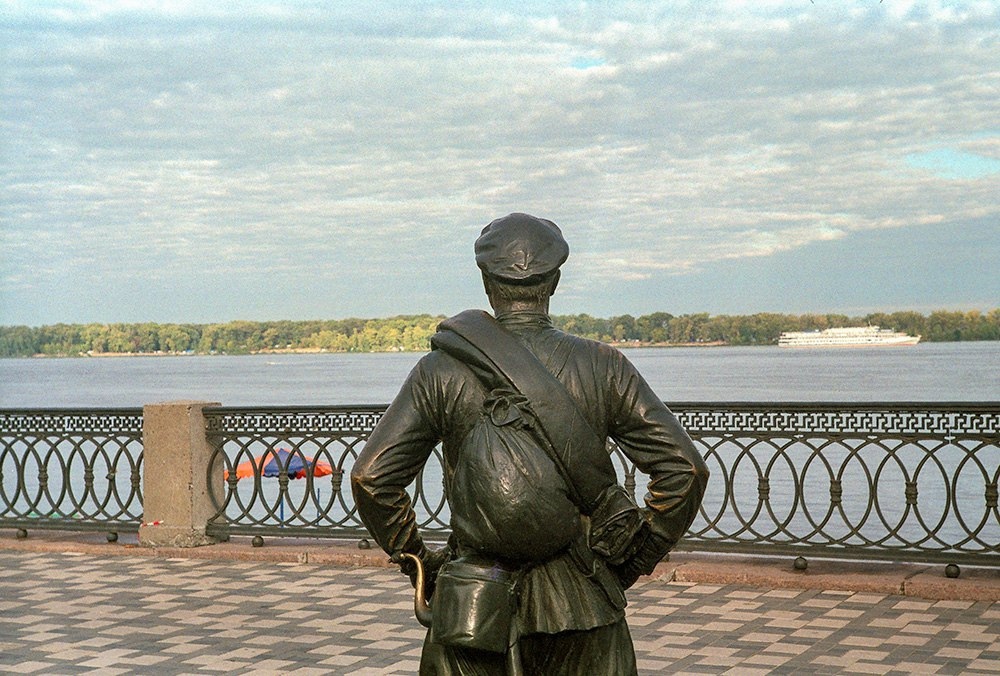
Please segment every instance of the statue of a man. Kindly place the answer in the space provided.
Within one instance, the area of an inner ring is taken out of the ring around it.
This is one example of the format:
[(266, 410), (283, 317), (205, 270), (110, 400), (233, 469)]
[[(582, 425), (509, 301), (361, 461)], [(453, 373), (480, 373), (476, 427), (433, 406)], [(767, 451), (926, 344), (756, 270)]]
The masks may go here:
[[(708, 478), (708, 468), (677, 420), (622, 353), (605, 344), (569, 335), (552, 327), (548, 303), (557, 286), (569, 246), (553, 222), (517, 212), (488, 224), (475, 244), (476, 258), (494, 316), (470, 317), (478, 328), (464, 333), (468, 312), (441, 324), (464, 337), (443, 330), (432, 341), (433, 350), (419, 361), (370, 437), (351, 471), (353, 491), (360, 517), (381, 547), (416, 581), (415, 566), (401, 554), (415, 555), (424, 565), (432, 609), (444, 614), (443, 587), (434, 587), (435, 574), (444, 565), (437, 583), (443, 586), (448, 566), (465, 560), (492, 566), (493, 576), (512, 579), (511, 641), (506, 652), (483, 649), (428, 633), (421, 657), (420, 674), (635, 674), (635, 654), (625, 618), (625, 590), (663, 558), (694, 521)], [(446, 548), (429, 551), (419, 533), (406, 487), (414, 480), (437, 444), (442, 443), (446, 494), (451, 508), (453, 533)], [(610, 437), (649, 479), (644, 509), (623, 496), (603, 445)], [(529, 429), (534, 436), (525, 442), (503, 438), (517, 428)], [(478, 620), (466, 619), (466, 633), (475, 638)], [(579, 449), (597, 444), (601, 457)], [(498, 427), (483, 433), (484, 420)], [(462, 351), (480, 355), (470, 362)]]

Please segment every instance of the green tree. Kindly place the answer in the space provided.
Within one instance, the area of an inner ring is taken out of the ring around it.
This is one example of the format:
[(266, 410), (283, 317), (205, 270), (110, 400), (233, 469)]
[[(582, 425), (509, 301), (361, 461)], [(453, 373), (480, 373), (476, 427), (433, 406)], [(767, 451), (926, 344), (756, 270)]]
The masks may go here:
[(27, 326), (15, 326), (7, 327), (0, 327), (0, 357), (16, 357), (31, 356), (40, 352), (40, 346), (37, 339), (37, 331)]

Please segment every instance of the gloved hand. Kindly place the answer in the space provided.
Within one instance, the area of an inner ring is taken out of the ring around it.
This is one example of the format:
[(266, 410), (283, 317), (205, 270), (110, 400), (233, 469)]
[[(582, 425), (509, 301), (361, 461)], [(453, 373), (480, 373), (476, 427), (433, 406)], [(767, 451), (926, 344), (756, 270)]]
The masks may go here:
[(618, 565), (609, 565), (610, 570), (615, 574), (624, 589), (631, 588), (641, 575), (647, 575), (651, 573), (657, 564), (671, 550), (672, 544), (660, 536), (650, 532), (645, 538), (638, 550), (628, 559)]
[(637, 551), (644, 546), (649, 530), (649, 525), (646, 518), (646, 510), (640, 509), (620, 485), (612, 485), (603, 492), (598, 504), (591, 515), (590, 547), (612, 566), (621, 565), (636, 555)]

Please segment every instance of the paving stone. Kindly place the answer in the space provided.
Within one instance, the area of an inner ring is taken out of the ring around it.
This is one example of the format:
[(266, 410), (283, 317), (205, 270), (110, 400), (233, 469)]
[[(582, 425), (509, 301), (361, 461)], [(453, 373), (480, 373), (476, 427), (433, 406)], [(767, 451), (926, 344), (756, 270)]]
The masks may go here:
[[(406, 579), (389, 569), (211, 559), (119, 557), (0, 551), (0, 673), (196, 674), (201, 673), (292, 674), (415, 674), (425, 632), (412, 616), (411, 589)], [(641, 673), (765, 674), (904, 673), (997, 673), (1000, 669), (1000, 601), (930, 601), (890, 595), (824, 590), (765, 589), (744, 584), (678, 583), (648, 578), (631, 589), (628, 615)]]

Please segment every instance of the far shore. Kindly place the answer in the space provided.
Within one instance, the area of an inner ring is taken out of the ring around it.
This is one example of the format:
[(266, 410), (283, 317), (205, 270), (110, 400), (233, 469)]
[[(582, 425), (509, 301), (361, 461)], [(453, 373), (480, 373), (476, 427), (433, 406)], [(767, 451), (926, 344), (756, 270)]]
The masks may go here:
[[(379, 354), (409, 352), (422, 352), (426, 350), (406, 350), (402, 348), (372, 351), (337, 351), (320, 348), (270, 348), (244, 352), (197, 352), (193, 351), (175, 352), (160, 351), (150, 352), (87, 352), (72, 354), (47, 354), (41, 353), (33, 355), (29, 358), (116, 358), (139, 357), (176, 357), (209, 356), (266, 355), (301, 354)], [(730, 345), (724, 341), (711, 341), (682, 343), (626, 341), (606, 343), (616, 348), (668, 348), (691, 347), (718, 347)]]

